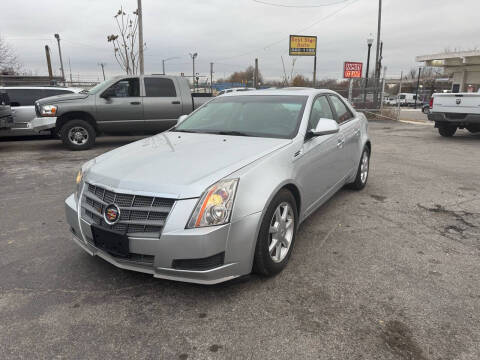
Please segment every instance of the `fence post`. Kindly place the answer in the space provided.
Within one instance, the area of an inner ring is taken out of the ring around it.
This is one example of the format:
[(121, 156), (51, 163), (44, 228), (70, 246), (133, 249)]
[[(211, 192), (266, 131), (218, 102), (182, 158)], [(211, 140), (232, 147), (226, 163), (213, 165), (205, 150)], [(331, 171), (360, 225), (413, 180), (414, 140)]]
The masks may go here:
[(401, 72), (399, 87), (399, 91), (396, 98), (397, 100), (397, 121), (399, 120), (400, 116), (400, 109), (399, 94), (401, 93), (402, 89), (403, 73), (403, 69)]
[(349, 80), (348, 100), (352, 105), (352, 96), (353, 84), (353, 80), (351, 77)]

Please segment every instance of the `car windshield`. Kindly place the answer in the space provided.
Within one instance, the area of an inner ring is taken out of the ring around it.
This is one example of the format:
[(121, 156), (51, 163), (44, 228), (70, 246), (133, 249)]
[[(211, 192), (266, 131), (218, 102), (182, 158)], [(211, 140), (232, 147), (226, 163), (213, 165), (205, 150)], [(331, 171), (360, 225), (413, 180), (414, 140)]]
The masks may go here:
[(261, 96), (230, 96), (217, 98), (204, 105), (175, 127), (172, 131), (245, 136), (281, 138), (293, 138), (297, 133), (308, 96), (263, 95)]

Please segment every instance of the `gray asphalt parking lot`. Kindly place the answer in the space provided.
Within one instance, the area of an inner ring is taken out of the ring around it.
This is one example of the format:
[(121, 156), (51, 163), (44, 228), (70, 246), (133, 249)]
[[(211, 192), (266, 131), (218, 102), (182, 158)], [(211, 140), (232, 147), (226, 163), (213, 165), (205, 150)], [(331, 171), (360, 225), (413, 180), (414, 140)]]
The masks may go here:
[(208, 359), (479, 359), (480, 354), (480, 136), (461, 130), (452, 138), (441, 138), (432, 126), (383, 121), (370, 123), (373, 151), (369, 183), (362, 192), (343, 190), (309, 218), (300, 228), (292, 258), (285, 271), (273, 278), (266, 279), (253, 275), (247, 279), (209, 287), (154, 279), (150, 276), (118, 269), (98, 258), (92, 258), (74, 244), (64, 219), (63, 201), (74, 189), (74, 176), (80, 165), (92, 157), (138, 138), (113, 137), (99, 138), (97, 148), (84, 152), (69, 152), (57, 140), (0, 141), (0, 354), (0, 358), (82, 358), (99, 359), (122, 358)]

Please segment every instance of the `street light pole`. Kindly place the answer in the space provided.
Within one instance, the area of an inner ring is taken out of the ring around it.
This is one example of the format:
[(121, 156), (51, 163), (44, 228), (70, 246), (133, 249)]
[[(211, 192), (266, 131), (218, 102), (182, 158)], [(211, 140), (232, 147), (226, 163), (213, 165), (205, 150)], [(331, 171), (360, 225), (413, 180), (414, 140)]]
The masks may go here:
[(418, 97), (419, 87), (421, 72), (422, 68), (420, 66), (419, 68), (417, 82), (416, 90), (416, 94), (414, 107), (416, 110), (417, 106), (417, 101)]
[(61, 70), (63, 82), (65, 82), (65, 77), (63, 63), (62, 54), (61, 52), (60, 37), (58, 33), (53, 35), (56, 38), (58, 45), (59, 54)]
[(138, 7), (137, 11), (138, 15), (138, 22), (139, 44), (139, 61), (140, 75), (144, 75), (144, 52), (143, 43), (144, 45), (143, 36), (143, 23), (142, 8), (142, 4), (141, 0), (137, 0), (138, 2)]
[(371, 33), (367, 39), (368, 53), (367, 58), (367, 62), (366, 73), (365, 77), (366, 77), (365, 81), (364, 96), (364, 104), (366, 103), (366, 99), (368, 88), (369, 69), (370, 63), (370, 59), (371, 49), (374, 39), (372, 34)]
[(190, 53), (190, 55), (192, 59), (193, 68), (192, 77), (192, 84), (195, 89), (195, 59), (197, 58), (198, 54), (199, 53)]

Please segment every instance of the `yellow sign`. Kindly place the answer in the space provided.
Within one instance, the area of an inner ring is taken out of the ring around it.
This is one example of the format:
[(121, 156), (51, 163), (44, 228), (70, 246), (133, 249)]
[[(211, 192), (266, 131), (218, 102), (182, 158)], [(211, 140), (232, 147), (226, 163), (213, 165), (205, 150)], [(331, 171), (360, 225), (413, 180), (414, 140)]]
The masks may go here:
[(291, 56), (315, 56), (316, 54), (317, 42), (317, 38), (318, 37), (314, 36), (290, 35), (289, 54)]

